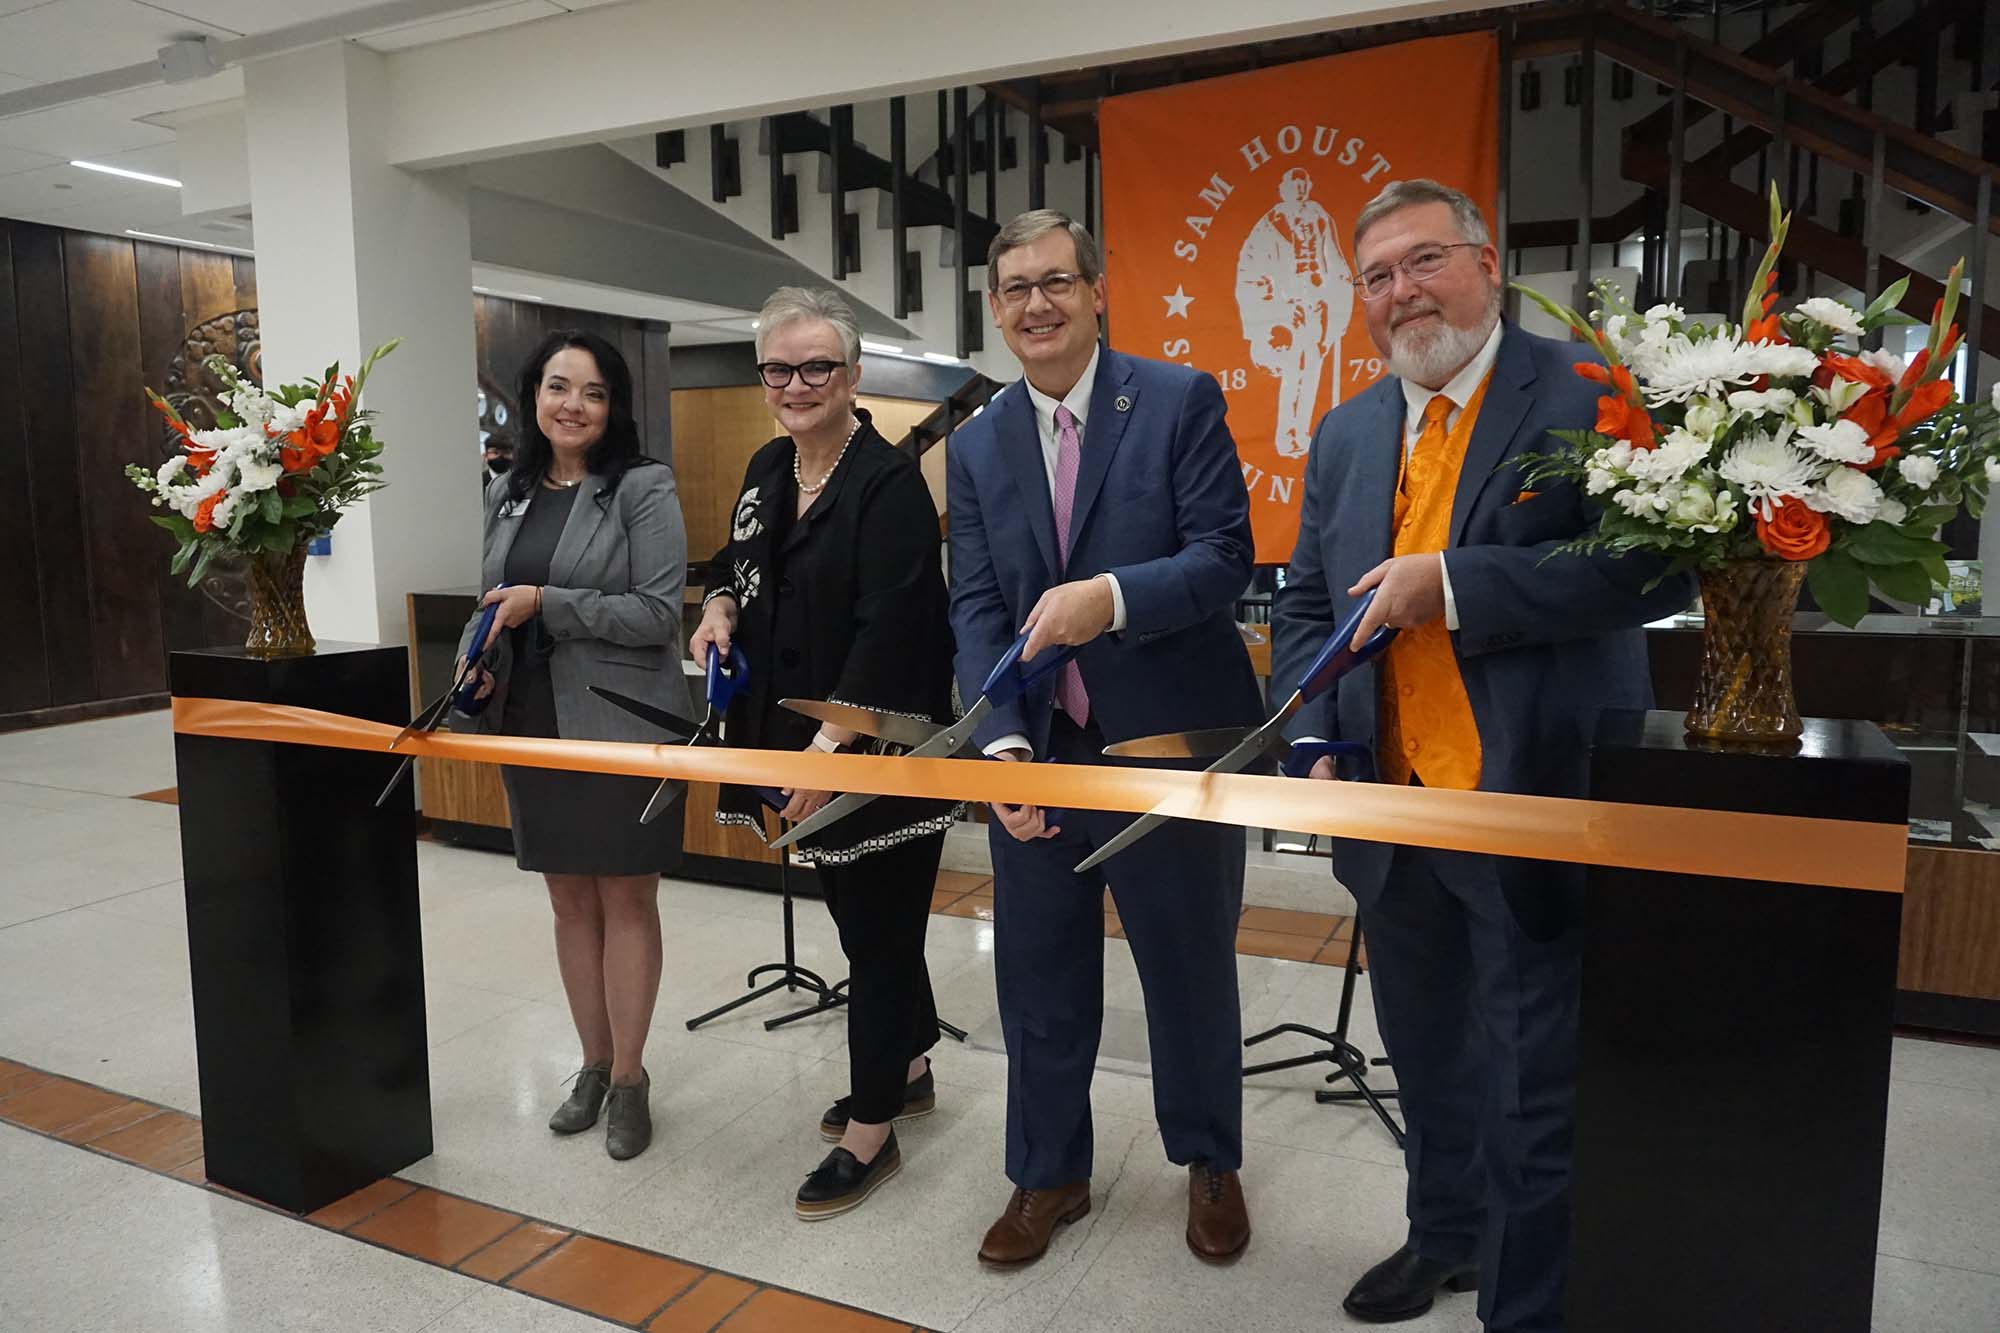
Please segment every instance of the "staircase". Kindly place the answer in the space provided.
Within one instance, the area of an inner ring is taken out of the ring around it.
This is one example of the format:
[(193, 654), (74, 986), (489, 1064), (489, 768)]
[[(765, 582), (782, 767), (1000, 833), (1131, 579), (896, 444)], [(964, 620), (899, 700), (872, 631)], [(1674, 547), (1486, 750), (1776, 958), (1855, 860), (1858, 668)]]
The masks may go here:
[(985, 302), (986, 251), (1001, 222), (1030, 206), (1034, 195), (1082, 220), (1095, 210), (1094, 161), (1049, 133), (1038, 182), (1030, 161), (1031, 119), (982, 89), (959, 90), (785, 114), (610, 145), (630, 160), (774, 244), (867, 304), (892, 314), (909, 332), (894, 341), (907, 353), (959, 359), (975, 374), (905, 445), (918, 453), (984, 404), (995, 386), (1018, 377), (1018, 366), (992, 327)]

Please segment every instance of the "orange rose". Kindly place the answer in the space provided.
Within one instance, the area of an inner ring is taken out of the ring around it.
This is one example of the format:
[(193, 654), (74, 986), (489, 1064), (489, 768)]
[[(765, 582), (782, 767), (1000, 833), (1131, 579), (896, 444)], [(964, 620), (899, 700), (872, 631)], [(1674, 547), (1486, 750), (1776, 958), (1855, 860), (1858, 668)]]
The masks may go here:
[(1755, 521), (1757, 537), (1766, 550), (1778, 558), (1790, 561), (1812, 560), (1829, 548), (1831, 536), (1826, 517), (1793, 497), (1786, 497), (1777, 503), (1768, 520), (1760, 510)]

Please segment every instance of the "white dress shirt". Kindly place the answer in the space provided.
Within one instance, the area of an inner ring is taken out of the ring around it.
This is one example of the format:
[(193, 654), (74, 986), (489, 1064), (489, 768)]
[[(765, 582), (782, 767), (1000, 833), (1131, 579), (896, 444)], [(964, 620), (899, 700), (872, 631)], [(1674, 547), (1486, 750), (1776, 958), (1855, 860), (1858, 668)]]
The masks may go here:
[[(1101, 352), (1100, 348), (1093, 350), (1092, 357), (1076, 383), (1062, 399), (1058, 400), (1040, 391), (1024, 376), (1022, 383), (1032, 406), (1052, 501), (1054, 493), (1059, 451), (1059, 429), (1055, 417), (1058, 407), (1066, 407), (1075, 419), (1080, 445), (1088, 418), (1093, 388)], [(1117, 576), (1107, 572), (1096, 576), (1108, 582), (1113, 602), (1112, 620), (1107, 632), (1120, 632), (1126, 627), (1126, 608)], [(1027, 736), (1010, 733), (985, 746), (985, 754), (992, 755), (1007, 749), (1030, 749)]]
[[(1476, 355), (1440, 389), (1432, 390), (1405, 378), (1400, 383), (1406, 406), (1404, 448), (1407, 459), (1421, 433), (1425, 411), (1434, 398), (1444, 396), (1452, 405), (1444, 420), (1447, 432), (1455, 426), (1467, 405), (1494, 366), (1502, 334), (1502, 323), (1496, 319), (1493, 329)], [(1439, 552), (1443, 584), (1444, 618), (1448, 631), (1458, 631), (1459, 623), (1445, 552)]]

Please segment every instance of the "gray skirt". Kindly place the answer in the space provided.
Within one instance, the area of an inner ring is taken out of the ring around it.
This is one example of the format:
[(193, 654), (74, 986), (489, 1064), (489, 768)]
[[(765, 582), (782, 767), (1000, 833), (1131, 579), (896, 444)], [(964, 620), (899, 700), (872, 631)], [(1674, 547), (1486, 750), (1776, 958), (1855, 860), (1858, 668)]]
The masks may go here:
[[(639, 818), (658, 783), (649, 778), (502, 765), (502, 778), (508, 799), (517, 866), (537, 873), (612, 876), (658, 874), (679, 868), (682, 809), (676, 804), (647, 826)], [(518, 655), (504, 706), (501, 732), (512, 736), (555, 737), (559, 735), (552, 680), (546, 661), (522, 661)]]

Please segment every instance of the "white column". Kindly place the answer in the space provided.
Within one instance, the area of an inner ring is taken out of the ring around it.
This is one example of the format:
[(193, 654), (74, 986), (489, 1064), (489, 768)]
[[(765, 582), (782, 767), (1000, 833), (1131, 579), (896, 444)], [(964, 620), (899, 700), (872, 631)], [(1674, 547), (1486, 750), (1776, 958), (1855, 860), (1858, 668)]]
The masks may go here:
[(246, 65), (246, 114), (264, 371), (268, 383), (314, 377), (336, 358), (351, 371), (368, 349), (398, 337), (404, 344), (372, 372), (362, 405), (375, 412), (387, 488), (349, 508), (334, 531), (331, 554), (309, 559), (305, 591), (312, 630), (321, 639), (373, 643), (407, 641), (406, 593), (476, 583), (480, 548), (475, 355), (466, 189), (455, 172), (414, 173), (387, 163), (388, 81), (383, 56), (354, 44), (338, 43)]

